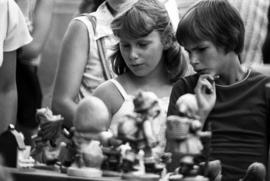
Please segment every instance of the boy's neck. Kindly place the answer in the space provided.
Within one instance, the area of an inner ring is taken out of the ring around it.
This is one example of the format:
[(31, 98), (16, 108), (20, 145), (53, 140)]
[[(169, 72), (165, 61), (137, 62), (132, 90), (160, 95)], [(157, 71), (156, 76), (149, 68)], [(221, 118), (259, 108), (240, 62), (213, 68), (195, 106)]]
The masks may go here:
[(223, 66), (223, 73), (219, 74), (220, 78), (216, 80), (216, 83), (222, 85), (230, 85), (238, 82), (243, 80), (246, 76), (247, 70), (247, 68), (241, 65), (240, 61), (238, 56), (233, 56), (228, 59), (228, 63), (227, 64)]

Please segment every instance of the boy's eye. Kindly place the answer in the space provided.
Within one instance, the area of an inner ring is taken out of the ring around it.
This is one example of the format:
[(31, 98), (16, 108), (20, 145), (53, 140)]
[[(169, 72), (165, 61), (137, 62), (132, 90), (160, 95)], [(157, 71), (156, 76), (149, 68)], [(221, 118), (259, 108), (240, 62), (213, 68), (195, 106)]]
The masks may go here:
[(199, 47), (197, 50), (200, 52), (204, 51), (206, 48), (207, 47)]
[(130, 47), (130, 45), (128, 44), (123, 43), (119, 45), (121, 45), (121, 47), (126, 48)]

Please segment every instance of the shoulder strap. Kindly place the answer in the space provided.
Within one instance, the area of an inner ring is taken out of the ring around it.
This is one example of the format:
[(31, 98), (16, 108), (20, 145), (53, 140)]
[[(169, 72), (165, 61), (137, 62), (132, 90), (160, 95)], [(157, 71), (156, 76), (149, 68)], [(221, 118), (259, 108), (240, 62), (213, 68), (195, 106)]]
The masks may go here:
[[(104, 45), (104, 40), (103, 38), (96, 40), (97, 44), (97, 47), (100, 59), (100, 60), (103, 70), (105, 80), (108, 80), (112, 78), (113, 77), (110, 71), (110, 69), (108, 63), (106, 59)], [(87, 16), (88, 20), (91, 22), (93, 29), (95, 35), (96, 32), (96, 18), (90, 14), (89, 13), (87, 14), (83, 14), (81, 15)]]
[(110, 79), (110, 80), (115, 86), (118, 90), (124, 99), (125, 100), (127, 100), (128, 96), (127, 92), (126, 91), (122, 85), (116, 80), (114, 79)]

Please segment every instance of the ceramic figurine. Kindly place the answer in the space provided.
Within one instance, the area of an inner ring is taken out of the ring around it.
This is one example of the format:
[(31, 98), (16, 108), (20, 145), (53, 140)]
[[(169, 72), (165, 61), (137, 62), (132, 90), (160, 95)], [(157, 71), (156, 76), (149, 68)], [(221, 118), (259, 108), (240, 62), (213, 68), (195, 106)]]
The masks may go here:
[(69, 175), (85, 177), (102, 177), (102, 172), (101, 167), (104, 157), (100, 141), (100, 133), (106, 130), (107, 124), (109, 118), (109, 114), (106, 106), (103, 101), (96, 97), (91, 96), (82, 100), (78, 105), (75, 116), (74, 121), (74, 133), (73, 140), (75, 144), (76, 150), (77, 150), (74, 163), (67, 170), (67, 174)]

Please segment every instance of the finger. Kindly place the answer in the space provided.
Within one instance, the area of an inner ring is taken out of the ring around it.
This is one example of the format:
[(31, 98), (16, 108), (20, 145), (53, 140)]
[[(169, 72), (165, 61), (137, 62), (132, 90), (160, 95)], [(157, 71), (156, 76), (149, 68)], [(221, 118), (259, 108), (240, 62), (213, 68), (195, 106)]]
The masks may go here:
[(195, 89), (195, 93), (199, 95), (204, 94), (211, 94), (213, 91), (213, 87), (209, 81), (205, 79), (201, 79), (200, 82), (199, 80)]

